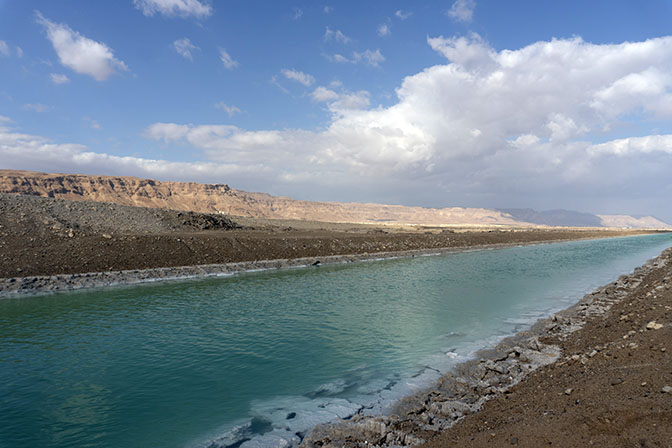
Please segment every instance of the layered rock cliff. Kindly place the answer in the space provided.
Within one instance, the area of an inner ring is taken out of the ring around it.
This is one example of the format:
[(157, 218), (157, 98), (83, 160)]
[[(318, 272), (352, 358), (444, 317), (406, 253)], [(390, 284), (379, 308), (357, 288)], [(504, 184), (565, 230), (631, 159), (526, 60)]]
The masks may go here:
[[(202, 184), (190, 182), (164, 182), (133, 177), (121, 177), (69, 174), (48, 174), (28, 171), (0, 170), (0, 192), (32, 195), (75, 200), (87, 200), (128, 205), (222, 214), (255, 218), (308, 220), (313, 221), (390, 224), (437, 225), (529, 226), (533, 224), (515, 218), (509, 213), (489, 209), (452, 207), (439, 209), (377, 204), (322, 202), (313, 202), (273, 196), (263, 193), (254, 193), (233, 189), (224, 184)], [(665, 224), (652, 218), (633, 219), (631, 227), (669, 227)], [(604, 223), (608, 215), (599, 217)], [(617, 223), (626, 222), (620, 218)]]

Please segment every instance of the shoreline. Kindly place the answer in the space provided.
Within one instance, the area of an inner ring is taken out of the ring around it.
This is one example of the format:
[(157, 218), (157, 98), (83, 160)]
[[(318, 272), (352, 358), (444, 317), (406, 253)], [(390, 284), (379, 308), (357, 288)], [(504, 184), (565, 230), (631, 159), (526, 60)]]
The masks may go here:
[[(560, 311), (548, 318), (538, 320), (530, 329), (505, 338), (494, 347), (476, 352), (475, 358), (461, 363), (451, 369), (449, 374), (441, 377), (433, 386), (403, 398), (388, 409), (394, 409), (389, 414), (371, 415), (364, 410), (345, 417), (348, 425), (335, 424), (317, 425), (311, 432), (302, 433), (292, 446), (352, 446), (414, 446), (432, 440), (457, 423), (463, 422), (468, 415), (478, 415), (478, 411), (490, 401), (503, 396), (509, 397), (509, 390), (545, 366), (574, 362), (579, 363), (592, 358), (592, 353), (568, 356), (572, 353), (561, 349), (558, 344), (549, 343), (548, 338), (566, 338), (584, 327), (590, 318), (607, 314), (611, 308), (638, 287), (647, 275), (672, 264), (672, 248), (667, 248), (661, 254), (613, 282), (595, 289), (564, 310)], [(389, 259), (446, 253), (479, 251), (518, 246), (545, 244), (549, 242), (512, 243), (463, 248), (433, 249), (387, 253)], [(321, 259), (320, 264), (340, 264), (358, 261), (384, 260), (380, 253), (360, 255), (356, 260), (351, 257), (312, 257), (291, 260), (299, 267), (311, 265), (310, 260)], [(276, 263), (288, 260), (274, 260), (267, 262), (257, 262), (256, 268), (251, 270), (289, 268), (294, 267)], [(208, 275), (232, 275), (236, 272), (223, 274), (210, 271)], [(228, 263), (228, 268), (242, 263)], [(448, 446), (441, 444), (430, 447)], [(27, 294), (40, 294), (34, 291)], [(171, 280), (180, 280), (172, 276)], [(204, 269), (199, 266), (191, 268)]]
[(546, 244), (594, 239), (628, 237), (637, 235), (603, 235), (578, 238), (555, 239), (532, 241), (517, 241), (489, 244), (477, 244), (469, 246), (421, 249), (355, 254), (331, 255), (251, 261), (171, 267), (161, 267), (145, 269), (132, 269), (82, 273), (0, 278), (0, 299), (26, 297), (43, 294), (73, 291), (96, 288), (139, 285), (163, 281), (176, 281), (217, 277), (226, 277), (241, 273), (306, 267), (322, 265), (333, 265), (403, 258), (412, 258), (416, 256), (426, 256), (510, 247)]
[[(457, 365), (430, 387), (403, 398), (386, 415), (368, 415), (361, 412), (346, 420), (318, 425), (299, 443), (301, 448), (325, 448), (423, 446), (430, 448), (448, 446), (441, 435), (470, 416), (477, 417), (489, 401), (508, 397), (512, 389), (544, 367), (552, 368), (569, 364), (586, 364), (603, 350), (596, 349), (587, 353), (570, 355), (564, 352), (558, 342), (567, 340), (578, 331), (589, 327), (594, 320), (608, 315), (613, 307), (632, 295), (648, 276), (672, 265), (672, 248), (666, 248), (662, 253), (614, 281), (588, 293), (572, 306), (535, 322), (529, 329), (504, 338), (494, 348), (485, 348), (476, 352), (473, 358)], [(510, 445), (518, 445), (518, 437), (509, 439)], [(574, 390), (566, 388), (565, 395), (571, 395)], [(485, 443), (499, 446), (486, 437)], [(463, 439), (458, 443), (449, 446), (463, 446)]]

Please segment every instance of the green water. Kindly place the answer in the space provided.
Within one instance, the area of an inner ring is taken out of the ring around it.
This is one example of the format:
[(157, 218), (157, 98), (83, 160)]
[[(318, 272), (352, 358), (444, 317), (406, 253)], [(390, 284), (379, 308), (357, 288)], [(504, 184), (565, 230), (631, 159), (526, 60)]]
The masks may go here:
[(112, 288), (0, 301), (0, 447), (138, 447), (225, 446), (248, 439), (241, 447), (277, 446), (298, 441), (295, 432), (304, 433), (317, 422), (348, 416), (365, 406), (369, 412), (384, 411), (392, 401), (426, 384), (477, 349), (528, 326), (535, 320), (572, 304), (588, 291), (632, 270), (670, 245), (669, 234), (500, 249), (333, 266), (252, 273), (223, 278)]

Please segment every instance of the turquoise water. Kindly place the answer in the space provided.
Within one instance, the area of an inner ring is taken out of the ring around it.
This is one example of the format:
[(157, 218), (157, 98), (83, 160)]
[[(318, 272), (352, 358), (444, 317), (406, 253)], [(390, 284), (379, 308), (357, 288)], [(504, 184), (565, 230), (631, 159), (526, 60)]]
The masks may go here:
[(273, 446), (284, 440), (291, 442), (317, 422), (350, 415), (364, 406), (368, 412), (383, 412), (392, 401), (435, 380), (439, 374), (480, 348), (529, 326), (534, 320), (575, 303), (583, 294), (626, 273), (671, 245), (669, 234), (562, 243), (350, 264), (244, 274), (231, 277), (113, 288), (0, 301), (0, 446), (81, 447), (136, 447), (225, 446), (249, 439), (240, 446)]

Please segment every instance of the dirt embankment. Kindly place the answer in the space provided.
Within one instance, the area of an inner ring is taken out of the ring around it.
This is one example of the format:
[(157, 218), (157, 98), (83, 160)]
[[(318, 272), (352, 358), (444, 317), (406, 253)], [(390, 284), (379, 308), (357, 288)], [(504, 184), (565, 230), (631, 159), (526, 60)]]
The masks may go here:
[(478, 413), (468, 417), (427, 444), (426, 448), (502, 446), (538, 447), (545, 446), (580, 447), (671, 447), (672, 441), (672, 250), (663, 255), (665, 262), (634, 283), (631, 291), (619, 298), (618, 288), (626, 285), (613, 284), (604, 291), (615, 303), (607, 313), (591, 318), (583, 328), (567, 337), (551, 333), (541, 341), (559, 346), (563, 355), (559, 362), (540, 369), (516, 386), (492, 400)]
[(258, 226), (248, 219), (244, 228), (224, 216), (81, 201), (73, 201), (18, 195), (0, 194), (0, 278), (7, 277), (81, 273), (87, 272), (228, 263), (233, 262), (386, 252), (426, 249), (451, 248), (603, 237), (629, 234), (633, 232), (601, 230), (548, 230), (455, 232), (438, 229), (425, 229), (413, 231), (365, 226), (350, 226), (300, 221), (296, 223), (302, 229), (293, 229), (285, 220), (282, 226), (273, 226), (269, 220)]

